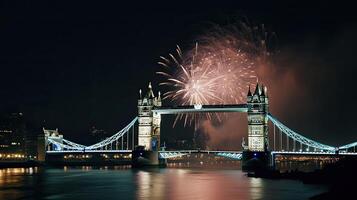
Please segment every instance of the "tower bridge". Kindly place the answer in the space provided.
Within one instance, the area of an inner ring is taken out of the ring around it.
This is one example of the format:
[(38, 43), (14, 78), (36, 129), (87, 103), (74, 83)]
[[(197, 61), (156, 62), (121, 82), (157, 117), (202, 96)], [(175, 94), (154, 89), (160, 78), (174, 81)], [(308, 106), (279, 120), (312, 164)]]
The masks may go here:
[[(194, 153), (212, 153), (219, 156), (246, 161), (254, 160), (257, 158), (271, 159), (269, 158), (281, 154), (288, 155), (292, 154), (299, 155), (342, 155), (357, 156), (356, 150), (357, 142), (355, 142), (337, 147), (332, 146), (321, 143), (296, 132), (289, 128), (269, 112), (269, 98), (266, 88), (261, 85), (257, 84), (253, 93), (249, 88), (246, 104), (218, 105), (198, 105), (176, 106), (166, 107), (162, 105), (160, 91), (156, 97), (150, 83), (147, 92), (144, 96), (141, 90), (139, 92), (138, 107), (138, 116), (133, 119), (127, 126), (110, 137), (93, 145), (87, 146), (67, 140), (56, 130), (44, 130), (46, 141), (46, 151), (48, 155), (69, 153), (73, 152), (92, 153), (102, 153), (115, 154), (120, 153), (131, 154), (133, 162), (142, 162), (152, 165), (159, 165), (161, 160), (168, 159), (179, 156), (183, 156)], [(160, 137), (161, 115), (174, 114), (199, 113), (205, 112), (238, 112), (247, 113), (248, 123), (248, 145), (242, 144), (243, 149), (235, 151), (203, 151), (193, 150), (171, 151), (160, 150)], [(138, 133), (135, 133), (135, 124), (138, 124)], [(273, 129), (269, 131), (269, 121)], [(268, 141), (272, 141), (271, 145)]]

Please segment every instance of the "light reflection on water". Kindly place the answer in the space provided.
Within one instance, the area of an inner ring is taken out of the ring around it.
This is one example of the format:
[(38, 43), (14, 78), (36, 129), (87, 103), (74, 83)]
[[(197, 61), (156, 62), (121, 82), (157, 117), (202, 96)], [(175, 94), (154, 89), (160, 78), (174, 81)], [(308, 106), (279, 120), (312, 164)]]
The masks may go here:
[(263, 195), (262, 187), (263, 187), (262, 183), (262, 179), (258, 178), (253, 178), (249, 179), (249, 185), (251, 186), (250, 193), (250, 197), (253, 199), (262, 199), (263, 197), (262, 193)]
[(202, 200), (225, 199), (307, 199), (307, 198), (325, 191), (325, 187), (313, 185), (305, 185), (298, 181), (282, 180), (271, 180), (256, 178), (248, 178), (240, 169), (221, 169), (187, 168), (147, 169), (145, 170), (131, 169), (126, 166), (120, 166), (118, 167), (79, 167), (75, 168), (71, 167), (55, 168), (22, 168), (0, 169), (0, 199), (8, 200), (17, 199), (71, 199), (75, 200), (86, 199), (100, 199), (104, 200), (111, 199), (171, 199), (175, 200), (188, 199)]

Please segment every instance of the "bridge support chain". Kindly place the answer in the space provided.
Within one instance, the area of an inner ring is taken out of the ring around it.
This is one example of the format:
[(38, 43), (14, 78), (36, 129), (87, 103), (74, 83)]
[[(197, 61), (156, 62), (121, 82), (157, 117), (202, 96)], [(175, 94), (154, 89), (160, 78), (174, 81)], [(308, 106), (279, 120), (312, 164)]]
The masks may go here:
[[(321, 150), (332, 152), (336, 151), (338, 148), (331, 146), (323, 144), (320, 143), (305, 137), (301, 135), (290, 129), (286, 126), (280, 122), (274, 117), (270, 114), (268, 114), (268, 119), (279, 129), (281, 134), (284, 133), (285, 136), (290, 138), (300, 143), (300, 147), (301, 151), (306, 151), (310, 151), (310, 148), (315, 148)], [(281, 136), (280, 141), (281, 139), (281, 146), (280, 150), (283, 151), (282, 144), (282, 135), (279, 136)], [(289, 150), (289, 141), (287, 138), (287, 150)], [(306, 146), (306, 150), (304, 148), (303, 150), (303, 145)], [(345, 146), (347, 145), (343, 146), (343, 147), (347, 147)]]

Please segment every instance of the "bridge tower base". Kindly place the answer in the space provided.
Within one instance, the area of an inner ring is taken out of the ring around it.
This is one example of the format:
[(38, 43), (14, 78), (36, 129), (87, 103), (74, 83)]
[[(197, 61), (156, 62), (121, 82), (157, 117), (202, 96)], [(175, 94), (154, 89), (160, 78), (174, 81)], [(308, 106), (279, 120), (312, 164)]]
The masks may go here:
[(270, 163), (271, 163), (270, 160), (271, 159), (270, 152), (266, 151), (264, 152), (244, 151), (243, 150), (242, 159), (242, 170), (245, 171), (255, 171), (266, 170), (271, 168)]
[(154, 151), (146, 150), (142, 147), (139, 146), (133, 151), (132, 156), (132, 166), (133, 168), (148, 167), (166, 167), (167, 161), (166, 163), (166, 159), (162, 159), (159, 157), (159, 153), (158, 151)]

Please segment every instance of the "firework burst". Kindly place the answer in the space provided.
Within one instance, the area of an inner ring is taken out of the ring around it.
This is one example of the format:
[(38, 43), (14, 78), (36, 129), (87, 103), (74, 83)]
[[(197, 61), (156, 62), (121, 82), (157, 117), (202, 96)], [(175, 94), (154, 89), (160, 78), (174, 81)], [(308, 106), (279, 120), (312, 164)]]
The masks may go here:
[[(234, 28), (229, 30), (225, 29), (217, 28), (209, 34), (202, 36), (193, 48), (184, 54), (178, 45), (175, 53), (165, 57), (161, 56), (158, 63), (164, 68), (156, 73), (164, 77), (164, 81), (159, 85), (168, 86), (169, 91), (164, 94), (164, 98), (180, 105), (205, 105), (234, 104), (245, 103), (246, 93), (250, 85), (258, 81), (256, 70), (268, 54), (266, 50), (265, 39), (266, 33), (263, 38), (260, 34), (256, 34), (262, 29), (256, 28), (253, 29), (245, 24), (240, 24), (240, 29)], [(195, 123), (195, 128), (198, 127), (200, 119), (205, 118), (221, 121), (225, 116), (215, 113), (208, 113), (204, 115), (198, 114), (192, 114), (178, 115), (174, 124), (180, 119), (184, 119), (184, 125)]]

